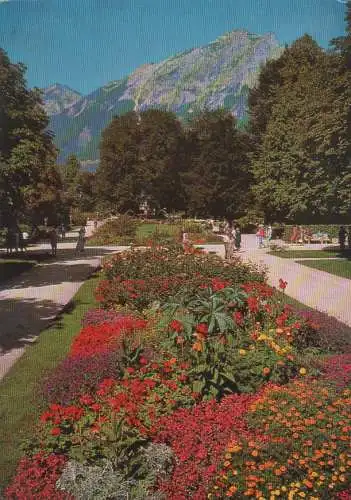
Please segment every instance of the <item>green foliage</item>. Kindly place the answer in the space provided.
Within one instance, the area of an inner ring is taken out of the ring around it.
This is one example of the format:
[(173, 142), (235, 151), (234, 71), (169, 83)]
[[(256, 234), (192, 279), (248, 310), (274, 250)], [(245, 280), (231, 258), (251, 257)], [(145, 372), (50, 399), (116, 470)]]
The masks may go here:
[(72, 460), (65, 465), (62, 475), (57, 483), (57, 488), (71, 494), (76, 500), (107, 500), (113, 498), (117, 498), (120, 500), (127, 500), (130, 498), (137, 500), (164, 498), (162, 496), (152, 495), (151, 490), (156, 484), (157, 480), (166, 478), (172, 470), (173, 460), (173, 453), (170, 447), (163, 444), (157, 444), (151, 443), (140, 450), (140, 467), (137, 474), (130, 476), (116, 466), (112, 461), (106, 460), (102, 461), (101, 465), (88, 466)]
[(219, 110), (214, 112), (206, 111), (194, 117), (189, 126), (185, 144), (186, 165), (182, 172), (182, 182), (184, 186), (188, 211), (192, 214), (204, 214), (214, 216), (238, 217), (244, 214), (248, 201), (248, 190), (251, 180), (251, 175), (248, 168), (248, 154), (250, 146), (250, 140), (246, 133), (237, 130), (234, 117), (229, 113)]
[(351, 95), (349, 82), (350, 74), (344, 69), (340, 56), (324, 51), (306, 34), (287, 48), (278, 60), (267, 64), (261, 75), (258, 86), (250, 93), (250, 131), (254, 134), (255, 148), (251, 165), (255, 180), (253, 192), (257, 200), (257, 207), (263, 210), (267, 220), (293, 220), (297, 222), (331, 220), (341, 215), (345, 216), (350, 214), (350, 190), (346, 187), (350, 182), (351, 175), (350, 152), (350, 115)]
[(243, 263), (239, 260), (235, 261), (230, 265), (223, 265), (223, 261), (219, 256), (200, 253), (196, 253), (189, 255), (184, 255), (179, 246), (171, 246), (167, 248), (153, 248), (142, 250), (135, 250), (131, 252), (122, 252), (117, 254), (106, 260), (103, 266), (104, 273), (107, 280), (112, 280), (117, 277), (122, 280), (131, 279), (146, 279), (155, 276), (177, 276), (190, 277), (197, 273), (198, 274), (206, 277), (219, 277), (223, 279), (230, 280), (232, 284), (241, 283), (251, 280), (256, 281), (263, 281), (265, 277), (264, 270), (253, 264), (249, 264)]
[(120, 215), (119, 217), (108, 221), (98, 228), (95, 232), (93, 236), (88, 242), (93, 245), (98, 245), (102, 244), (106, 245), (111, 244), (123, 244), (123, 239), (126, 239), (126, 243), (128, 246), (135, 235), (137, 223), (135, 219), (127, 215)]
[(42, 106), (40, 94), (37, 89), (27, 90), (24, 75), (26, 66), (11, 63), (5, 52), (0, 48), (0, 161), (1, 165), (0, 184), (0, 211), (2, 215), (1, 225), (15, 226), (19, 217), (28, 217), (35, 225), (45, 215), (54, 221), (61, 202), (61, 180), (55, 166), (56, 150), (53, 144), (51, 134), (46, 131), (48, 120)]
[(100, 163), (97, 173), (97, 193), (100, 204), (115, 208), (119, 211), (133, 210), (138, 212), (140, 202), (147, 199), (151, 207), (170, 209), (178, 208), (180, 201), (180, 188), (177, 164), (179, 160), (178, 155), (180, 142), (182, 135), (180, 124), (173, 113), (152, 109), (138, 115), (132, 112), (122, 116), (117, 116), (103, 132), (100, 150)]

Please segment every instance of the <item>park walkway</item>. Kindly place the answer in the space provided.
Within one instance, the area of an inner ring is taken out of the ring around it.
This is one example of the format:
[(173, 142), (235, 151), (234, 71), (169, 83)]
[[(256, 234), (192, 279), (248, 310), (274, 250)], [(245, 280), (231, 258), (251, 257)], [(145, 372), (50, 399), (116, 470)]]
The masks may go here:
[(311, 307), (335, 317), (347, 325), (351, 326), (351, 280), (333, 275), (329, 273), (315, 269), (310, 268), (296, 262), (292, 259), (282, 258), (267, 254), (268, 249), (258, 249), (256, 245), (255, 235), (243, 235), (243, 250), (239, 253), (243, 260), (266, 266), (268, 271), (268, 284), (278, 287), (279, 279), (281, 278), (288, 283), (286, 290), (287, 295)]
[[(76, 256), (74, 252), (76, 241), (58, 243), (57, 259), (43, 263), (28, 271), (8, 281), (0, 286), (0, 381), (15, 362), (23, 353), (26, 346), (35, 340), (40, 332), (50, 324), (71, 300), (82, 284), (93, 271), (99, 267), (102, 256), (121, 249), (123, 247), (87, 247), (83, 255)], [(36, 245), (35, 250), (50, 250), (50, 244)], [(67, 233), (67, 239), (73, 239), (78, 237), (78, 233)], [(86, 235), (90, 236), (92, 232), (92, 225), (88, 224)]]

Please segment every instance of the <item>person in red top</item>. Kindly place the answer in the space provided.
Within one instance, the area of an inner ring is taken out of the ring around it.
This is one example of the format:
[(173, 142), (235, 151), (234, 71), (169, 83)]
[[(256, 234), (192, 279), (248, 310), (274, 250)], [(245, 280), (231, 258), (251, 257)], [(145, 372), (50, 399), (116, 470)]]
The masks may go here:
[(258, 246), (258, 248), (262, 248), (263, 246), (263, 241), (265, 236), (265, 232), (264, 227), (261, 223), (258, 227), (256, 234), (257, 238)]

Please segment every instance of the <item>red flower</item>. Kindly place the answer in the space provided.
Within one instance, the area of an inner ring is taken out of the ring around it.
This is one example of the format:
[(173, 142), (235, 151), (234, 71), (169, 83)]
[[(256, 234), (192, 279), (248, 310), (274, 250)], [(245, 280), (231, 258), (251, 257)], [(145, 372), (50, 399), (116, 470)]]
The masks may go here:
[(176, 320), (174, 320), (170, 323), (169, 328), (176, 332), (179, 333), (183, 331), (183, 325), (180, 321)]
[(239, 311), (235, 311), (237, 312), (234, 312), (233, 317), (234, 321), (240, 326), (242, 326), (244, 322), (244, 318), (243, 314)]
[(59, 436), (61, 433), (61, 432), (60, 428), (56, 427), (51, 430), (51, 435), (55, 436)]
[(248, 307), (250, 312), (255, 313), (257, 313), (259, 309), (259, 305), (258, 300), (256, 297), (250, 296), (247, 299)]
[(143, 356), (139, 358), (139, 363), (142, 365), (146, 365), (148, 364), (148, 360), (144, 357)]
[(79, 402), (84, 405), (90, 405), (94, 402), (93, 398), (89, 395), (84, 395), (79, 398)]
[(89, 407), (95, 412), (97, 412), (101, 410), (102, 406), (100, 404), (96, 403), (93, 404)]
[(279, 280), (279, 288), (283, 290), (285, 289), (287, 285), (287, 281), (284, 281), (281, 277)]
[(196, 332), (202, 334), (200, 335), (206, 336), (208, 333), (208, 327), (206, 323), (199, 323), (196, 328)]

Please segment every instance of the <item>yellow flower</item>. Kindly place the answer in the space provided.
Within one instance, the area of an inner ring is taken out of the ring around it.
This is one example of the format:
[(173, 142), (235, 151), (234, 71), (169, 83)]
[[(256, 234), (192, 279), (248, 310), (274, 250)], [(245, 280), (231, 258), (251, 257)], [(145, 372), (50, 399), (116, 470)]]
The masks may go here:
[(246, 350), (242, 349), (239, 349), (239, 354), (242, 355), (246, 355)]
[(302, 376), (306, 375), (307, 371), (305, 368), (300, 368), (299, 372), (301, 376), (302, 374)]

